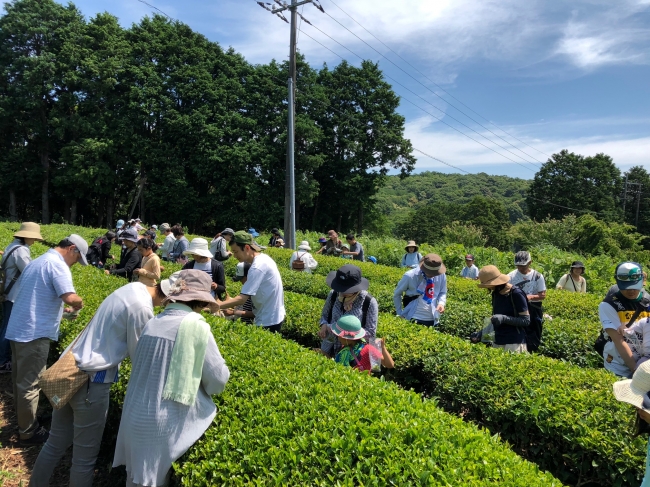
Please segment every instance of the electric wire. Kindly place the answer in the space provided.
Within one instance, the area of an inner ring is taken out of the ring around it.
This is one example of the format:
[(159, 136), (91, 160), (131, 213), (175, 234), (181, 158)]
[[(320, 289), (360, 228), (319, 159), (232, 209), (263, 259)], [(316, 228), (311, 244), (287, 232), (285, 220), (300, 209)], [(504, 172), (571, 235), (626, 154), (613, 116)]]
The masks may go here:
[[(457, 98), (423, 73), (371, 32), (347, 12), (340, 7), (334, 0), (329, 1), (338, 8), (342, 12), (396, 56), (443, 92), (455, 100), (476, 115), (500, 130), (505, 134), (528, 147), (548, 157), (552, 156), (530, 145), (509, 133), (488, 119), (477, 112)], [(444, 100), (454, 108), (484, 128), (492, 133), (489, 129), (473, 119), (449, 102), (450, 101)], [(535, 157), (518, 148), (498, 135), (493, 134), (523, 153), (539, 162)], [(325, 12), (331, 18), (336, 21), (335, 19)]]
[[(527, 154), (519, 149), (511, 143), (465, 113), (443, 98), (415, 77), (387, 57), (336, 19), (326, 12), (326, 15), (361, 41), (387, 61), (426, 89), (434, 95), (447, 103), (455, 109), (493, 135), (497, 137), (510, 146), (519, 151), (536, 160), (534, 157)], [(540, 165), (527, 160), (514, 152), (513, 152), (506, 147), (504, 147), (450, 115), (446, 114), (449, 117), (488, 140), (502, 149), (507, 151), (516, 157), (520, 158), (525, 162), (532, 165)], [(541, 161), (537, 161), (537, 163), (541, 163)]]
[[(524, 165), (491, 147), (472, 137), (456, 127), (446, 122), (444, 119), (433, 114), (431, 112), (405, 97), (401, 97), (401, 98), (452, 129), (489, 150), (529, 171), (536, 172), (536, 170), (528, 166)], [(414, 92), (392, 77), (383, 73), (383, 76), (400, 86), (414, 95), (420, 98), (427, 103), (432, 104)], [(344, 57), (334, 51), (304, 31), (301, 32), (318, 44), (343, 60), (346, 61)], [(363, 60), (363, 58), (318, 28), (318, 27), (312, 26), (321, 32), (326, 36), (357, 57)], [(444, 113), (443, 111), (434, 105), (431, 106)]]

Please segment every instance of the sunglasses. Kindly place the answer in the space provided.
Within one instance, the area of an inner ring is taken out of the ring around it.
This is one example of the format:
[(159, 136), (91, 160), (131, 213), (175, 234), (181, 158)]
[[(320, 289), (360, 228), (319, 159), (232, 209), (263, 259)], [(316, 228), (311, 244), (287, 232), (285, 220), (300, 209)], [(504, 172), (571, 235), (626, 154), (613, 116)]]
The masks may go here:
[(616, 280), (624, 282), (637, 282), (643, 279), (643, 275), (641, 274), (629, 274), (627, 275), (618, 275), (616, 276)]

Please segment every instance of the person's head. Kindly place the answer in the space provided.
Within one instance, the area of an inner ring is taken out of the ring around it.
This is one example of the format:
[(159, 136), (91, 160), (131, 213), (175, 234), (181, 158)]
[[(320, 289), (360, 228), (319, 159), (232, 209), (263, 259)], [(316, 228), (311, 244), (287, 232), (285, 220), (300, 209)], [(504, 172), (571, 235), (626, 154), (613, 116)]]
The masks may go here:
[(44, 240), (40, 232), (40, 227), (37, 223), (31, 222), (23, 222), (20, 227), (18, 231), (14, 235), (14, 237), (19, 239), (24, 245), (31, 246), (36, 241), (42, 241)]
[(346, 243), (344, 243), (343, 245), (342, 243), (342, 248), (345, 248), (348, 252), (350, 249), (350, 244)]
[(336, 231), (334, 230), (329, 230), (328, 233), (328, 239), (334, 241), (338, 239), (338, 235)]
[(137, 245), (138, 250), (142, 255), (146, 257), (152, 254), (153, 252), (153, 247), (154, 243), (151, 239), (147, 238), (142, 238), (138, 240)]
[(613, 384), (613, 390), (615, 398), (619, 401), (633, 405), (637, 411), (637, 433), (645, 431), (648, 432), (647, 423), (650, 423), (650, 399), (648, 395), (650, 392), (650, 360), (640, 364), (631, 379), (618, 381)]
[(238, 282), (245, 284), (247, 280), (247, 277), (251, 264), (247, 262), (239, 262), (236, 267), (236, 272), (234, 278), (233, 276), (233, 281)]
[(478, 287), (487, 289), (491, 291), (501, 291), (509, 282), (509, 276), (501, 273), (501, 272), (495, 265), (488, 265), (483, 267), (479, 270), (478, 279), (479, 280)]
[(215, 301), (211, 293), (212, 280), (207, 273), (200, 270), (189, 269), (179, 271), (175, 273), (168, 279), (161, 282), (161, 288), (166, 296), (166, 300), (170, 302), (178, 302), (188, 306), (193, 310), (198, 312), (210, 304), (214, 304)]
[(530, 271), (530, 267), (532, 260), (530, 253), (526, 251), (520, 251), (515, 254), (515, 265), (518, 271), (522, 274), (526, 274)]
[(123, 228), (125, 224), (124, 220), (120, 219), (116, 222), (116, 229), (119, 230)]
[(619, 292), (626, 298), (630, 300), (641, 300), (643, 287), (643, 271), (641, 265), (638, 263), (629, 261), (621, 263), (616, 267), (615, 274), (616, 282), (619, 288)]
[(275, 242), (274, 246), (280, 248), (284, 246), (284, 240), (281, 238), (277, 238)]
[(280, 233), (278, 228), (274, 228), (271, 230), (271, 234), (275, 236), (279, 236), (280, 234)]
[(209, 250), (208, 241), (202, 238), (194, 238), (190, 243), (188, 249), (183, 252), (183, 254), (194, 259), (197, 263), (205, 263), (209, 261), (213, 256)]
[(261, 251), (261, 247), (256, 242), (251, 234), (244, 231), (238, 231), (234, 233), (233, 237), (229, 243), (233, 256), (240, 262), (245, 262), (252, 263), (255, 256)]
[(228, 227), (224, 229), (220, 234), (227, 242), (230, 242), (233, 236), (234, 236), (234, 230)]
[(82, 237), (76, 234), (71, 234), (71, 235), (60, 241), (55, 250), (61, 255), (68, 266), (72, 267), (76, 262), (83, 266), (88, 265), (86, 255), (88, 252), (88, 244)]
[(178, 225), (176, 225), (171, 228), (173, 234), (176, 239), (181, 239), (184, 235), (184, 231), (182, 227)]
[(419, 248), (415, 241), (409, 241), (406, 246), (404, 250), (408, 253), (412, 253), (417, 252)]
[(311, 248), (308, 241), (304, 240), (306, 241), (301, 241), (301, 242), (298, 247), (298, 250), (301, 251), (307, 251), (307, 252), (311, 251)]
[(352, 296), (360, 292), (368, 289), (369, 283), (367, 279), (362, 277), (361, 269), (357, 266), (352, 264), (346, 264), (335, 271), (331, 271), (326, 278), (326, 282), (333, 290), (346, 297)]
[(116, 233), (111, 231), (107, 231), (105, 235), (105, 236), (110, 242), (114, 242), (116, 238)]
[(467, 267), (471, 267), (474, 263), (474, 256), (471, 254), (467, 254), (465, 257), (465, 264)]
[(355, 235), (351, 233), (347, 235), (346, 236), (346, 241), (351, 245), (353, 245), (356, 241)]
[(445, 273), (446, 272), (446, 268), (442, 261), (441, 257), (437, 254), (429, 253), (421, 260), (420, 265), (420, 269), (428, 278), (432, 278)]
[(160, 225), (160, 230), (166, 235), (170, 233), (171, 233), (171, 227), (168, 223), (164, 223)]
[(136, 230), (132, 228), (126, 228), (121, 235), (121, 239), (123, 243), (129, 250), (135, 248), (139, 240), (139, 237)]
[(149, 227), (149, 231), (150, 230), (154, 232), (157, 232), (158, 228), (157, 225), (154, 224)]
[(348, 314), (341, 316), (337, 322), (333, 324), (332, 329), (333, 334), (337, 336), (340, 342), (343, 346), (352, 345), (366, 336), (366, 330), (362, 328), (360, 320), (355, 316)]
[(573, 261), (571, 265), (570, 271), (573, 277), (577, 276), (578, 277), (584, 273), (585, 269), (585, 268), (584, 264), (580, 261)]
[(318, 241), (321, 247), (321, 248), (325, 246), (327, 242), (327, 238), (325, 237), (320, 237)]
[(152, 230), (148, 230), (143, 233), (143, 235), (144, 237), (151, 240), (155, 240), (156, 236), (156, 232)]

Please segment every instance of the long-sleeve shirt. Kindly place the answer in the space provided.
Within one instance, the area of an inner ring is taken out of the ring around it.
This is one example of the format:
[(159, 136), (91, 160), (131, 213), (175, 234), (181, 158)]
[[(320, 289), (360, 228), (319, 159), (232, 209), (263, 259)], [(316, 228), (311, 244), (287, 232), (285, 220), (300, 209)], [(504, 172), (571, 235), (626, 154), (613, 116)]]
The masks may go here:
[(160, 259), (158, 255), (153, 253), (146, 257), (143, 257), (141, 265), (141, 269), (145, 270), (147, 274), (137, 274), (137, 281), (149, 286), (153, 287), (157, 284), (157, 280), (160, 279), (161, 274), (160, 265)]
[(115, 269), (110, 270), (110, 274), (121, 276), (131, 280), (134, 270), (141, 267), (142, 256), (136, 248), (134, 248), (125, 252)]
[[(402, 311), (402, 295), (411, 296), (421, 296), (417, 289), (425, 279), (423, 272), (418, 268), (407, 271), (399, 282), (394, 292), (394, 304), (397, 315), (401, 315)], [(437, 320), (440, 314), (435, 310), (438, 305), (446, 305), (447, 293), (447, 281), (445, 273), (434, 277), (434, 295), (432, 299), (431, 307), (432, 319)]]
[(169, 257), (169, 251), (170, 253), (176, 240), (172, 233), (169, 233), (165, 238), (163, 243), (161, 247), (162, 254), (162, 257), (168, 259)]
[(306, 251), (299, 251), (293, 252), (290, 258), (289, 264), (289, 268), (292, 269), (293, 262), (299, 259), (305, 264), (304, 268), (301, 272), (311, 273), (317, 267), (318, 263), (310, 253)]
[[(368, 292), (366, 291), (361, 291), (355, 300), (350, 310), (346, 312), (343, 307), (343, 303), (337, 298), (332, 309), (332, 294), (335, 291), (330, 291), (325, 301), (321, 316), (321, 325), (326, 324), (330, 326), (338, 320), (342, 316), (348, 314), (357, 317), (363, 323), (362, 315), (363, 307), (363, 303)], [(364, 328), (368, 337), (372, 337), (376, 336), (378, 320), (378, 304), (375, 298), (371, 296), (371, 300), (368, 309)], [(328, 317), (330, 313), (331, 308), (331, 322), (328, 322)]]
[[(22, 273), (29, 262), (31, 262), (31, 256), (29, 247), (21, 243), (20, 239), (14, 239), (6, 248), (4, 252), (5, 258), (3, 259), (6, 279), (5, 288), (5, 292), (18, 272)], [(7, 298), (8, 301), (14, 302), (18, 291), (18, 281), (16, 280), (9, 291)], [(8, 255), (10, 251), (12, 255)], [(15, 247), (16, 249), (11, 252)]]
[(119, 365), (126, 356), (134, 357), (137, 344), (147, 322), (153, 318), (153, 303), (151, 296), (142, 283), (129, 283), (110, 294), (101, 304), (88, 325), (82, 332), (78, 340), (72, 344), (64, 351), (63, 356), (72, 346), (72, 352), (79, 368), (84, 371), (90, 373), (90, 382), (109, 383), (116, 381)]
[(169, 259), (174, 261), (180, 257), (183, 253), (189, 246), (189, 242), (186, 237), (183, 236), (175, 241), (172, 249), (169, 253)]
[(208, 274), (217, 286), (215, 290), (213, 290), (215, 296), (224, 297), (226, 291), (225, 280), (225, 271), (222, 263), (214, 259), (210, 259), (206, 264), (200, 264), (193, 260), (189, 261), (183, 266), (182, 270), (193, 269), (202, 270)]
[(221, 261), (227, 261), (229, 257), (226, 243), (227, 244), (226, 240), (223, 236), (219, 236), (211, 241), (210, 246), (210, 251), (213, 255), (216, 260)]

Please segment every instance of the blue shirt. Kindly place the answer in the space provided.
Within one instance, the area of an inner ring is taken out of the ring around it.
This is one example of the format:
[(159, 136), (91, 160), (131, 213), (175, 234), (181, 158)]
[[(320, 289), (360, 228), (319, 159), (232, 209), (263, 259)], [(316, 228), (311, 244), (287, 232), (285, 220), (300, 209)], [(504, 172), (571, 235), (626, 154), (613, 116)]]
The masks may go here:
[(48, 338), (54, 341), (58, 340), (59, 326), (63, 310), (62, 295), (75, 292), (70, 269), (61, 255), (55, 250), (51, 249), (46, 253), (29, 263), (17, 283), (19, 287), (6, 332), (6, 339), (23, 343), (28, 342), (41, 338)]
[(478, 279), (479, 269), (473, 263), (470, 267), (464, 266), (461, 272), (461, 277), (472, 279)]

